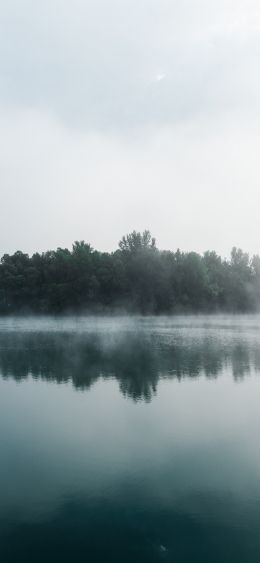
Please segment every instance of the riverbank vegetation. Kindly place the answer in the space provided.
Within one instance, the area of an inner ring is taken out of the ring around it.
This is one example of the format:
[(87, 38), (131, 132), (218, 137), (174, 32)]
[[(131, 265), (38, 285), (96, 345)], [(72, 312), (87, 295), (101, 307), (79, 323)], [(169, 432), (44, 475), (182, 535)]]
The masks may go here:
[(162, 313), (187, 312), (235, 311), (242, 312), (257, 310), (260, 302), (260, 258), (257, 254), (251, 258), (240, 249), (233, 248), (229, 259), (223, 259), (213, 251), (205, 252), (202, 256), (195, 252), (159, 250), (149, 231), (139, 233), (135, 231), (121, 239), (117, 250), (111, 253), (99, 252), (83, 241), (74, 243), (71, 250), (66, 248), (29, 255), (17, 250), (13, 255), (5, 254), (0, 260), (0, 310), (2, 314), (20, 312), (51, 313), (69, 312), (122, 311), (158, 314)]

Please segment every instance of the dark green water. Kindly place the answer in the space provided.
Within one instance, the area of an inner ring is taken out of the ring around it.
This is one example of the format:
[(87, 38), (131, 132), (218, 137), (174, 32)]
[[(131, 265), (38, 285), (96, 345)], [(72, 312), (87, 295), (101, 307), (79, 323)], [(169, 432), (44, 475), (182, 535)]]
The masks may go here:
[(104, 563), (108, 562), (123, 563), (259, 563), (260, 556), (260, 317), (220, 317), (202, 317), (126, 319), (5, 319), (0, 320), (0, 561), (4, 563)]

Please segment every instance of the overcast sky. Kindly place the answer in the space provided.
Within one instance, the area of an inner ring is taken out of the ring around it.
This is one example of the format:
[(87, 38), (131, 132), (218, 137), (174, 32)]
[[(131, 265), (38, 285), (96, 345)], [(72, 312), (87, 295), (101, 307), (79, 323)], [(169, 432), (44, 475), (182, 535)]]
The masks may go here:
[(260, 252), (259, 206), (260, 174), (260, 9), (258, 0), (43, 0), (0, 0), (0, 254), (20, 249), (30, 253), (60, 246), (70, 247), (74, 240), (84, 239), (99, 250), (115, 250), (122, 235), (132, 230), (150, 229), (160, 248), (203, 251), (211, 248), (227, 257), (233, 245), (239, 246), (251, 253)]

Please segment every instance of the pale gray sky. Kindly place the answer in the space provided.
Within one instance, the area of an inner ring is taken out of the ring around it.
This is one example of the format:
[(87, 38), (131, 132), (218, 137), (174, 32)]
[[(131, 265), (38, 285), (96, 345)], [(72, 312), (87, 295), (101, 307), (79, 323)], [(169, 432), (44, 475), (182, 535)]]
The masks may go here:
[(258, 229), (260, 174), (259, 166), (260, 117), (260, 6), (256, 0), (60, 0), (22, 0), (0, 0), (0, 254), (18, 249), (29, 252), (71, 245), (75, 239), (84, 239), (100, 250), (113, 250), (123, 234), (132, 230), (150, 228), (161, 248), (203, 251), (210, 248), (226, 256), (234, 244), (252, 252), (260, 252)]

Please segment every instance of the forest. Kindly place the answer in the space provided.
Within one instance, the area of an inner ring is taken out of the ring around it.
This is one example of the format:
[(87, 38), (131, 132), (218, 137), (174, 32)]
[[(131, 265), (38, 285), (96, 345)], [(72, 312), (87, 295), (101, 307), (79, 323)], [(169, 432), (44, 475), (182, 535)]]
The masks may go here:
[(238, 248), (233, 247), (229, 259), (224, 259), (213, 251), (208, 251), (201, 255), (195, 252), (159, 250), (148, 229), (142, 233), (134, 231), (121, 239), (117, 250), (110, 253), (97, 251), (83, 241), (75, 241), (71, 250), (60, 248), (42, 253), (35, 253), (31, 256), (18, 250), (13, 255), (3, 254), (0, 263), (0, 314), (21, 313), (49, 313), (122, 312), (146, 314), (164, 314), (188, 312), (249, 312), (258, 310), (260, 301), (260, 258), (257, 254), (252, 257)]

